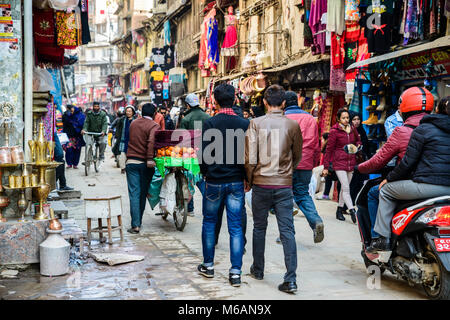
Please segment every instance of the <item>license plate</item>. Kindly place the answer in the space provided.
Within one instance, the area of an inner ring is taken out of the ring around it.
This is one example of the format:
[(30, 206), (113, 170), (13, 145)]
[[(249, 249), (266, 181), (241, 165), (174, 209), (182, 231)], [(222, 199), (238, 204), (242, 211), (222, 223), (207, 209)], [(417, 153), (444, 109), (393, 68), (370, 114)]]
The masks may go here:
[(436, 250), (439, 252), (450, 252), (450, 237), (449, 239), (445, 239), (438, 238), (434, 239)]

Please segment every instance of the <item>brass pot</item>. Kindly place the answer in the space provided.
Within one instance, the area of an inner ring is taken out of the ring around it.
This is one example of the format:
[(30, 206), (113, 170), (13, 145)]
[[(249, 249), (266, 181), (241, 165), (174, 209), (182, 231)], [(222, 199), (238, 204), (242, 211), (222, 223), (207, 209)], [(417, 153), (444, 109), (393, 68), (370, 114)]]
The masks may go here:
[(48, 195), (50, 192), (50, 186), (47, 184), (43, 184), (38, 187), (39, 188), (34, 189), (34, 192), (36, 197), (39, 201), (39, 212), (35, 214), (34, 219), (37, 220), (42, 220), (47, 219), (47, 215), (44, 213), (43, 208), (43, 204), (46, 199), (47, 199)]

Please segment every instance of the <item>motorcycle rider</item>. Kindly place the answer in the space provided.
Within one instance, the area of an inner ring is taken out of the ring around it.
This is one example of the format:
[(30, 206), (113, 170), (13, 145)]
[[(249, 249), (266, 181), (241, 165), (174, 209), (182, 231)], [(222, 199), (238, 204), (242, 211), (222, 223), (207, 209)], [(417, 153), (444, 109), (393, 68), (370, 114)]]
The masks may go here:
[[(423, 117), (431, 112), (433, 108), (433, 95), (425, 88), (412, 87), (403, 92), (400, 99), (399, 109), (398, 111), (403, 120), (403, 125), (395, 128), (382, 148), (370, 159), (356, 166), (354, 170), (364, 174), (374, 173), (384, 168), (393, 158), (397, 157), (397, 164), (401, 161), (406, 151), (412, 132), (419, 124)], [(368, 208), (371, 226), (370, 225), (371, 237), (373, 239), (380, 236), (373, 230), (377, 214), (379, 199), (379, 186), (377, 185), (371, 188), (368, 193)], [(422, 94), (421, 89), (424, 90), (427, 100), (424, 111), (422, 104)], [(365, 212), (358, 210), (358, 222), (363, 225), (366, 220), (359, 216)]]
[[(380, 201), (374, 230), (381, 236), (373, 240), (367, 252), (390, 251), (391, 221), (394, 213), (397, 200), (408, 200), (432, 198), (450, 194), (450, 113), (449, 96), (440, 103), (436, 109), (437, 114), (427, 115), (421, 120), (420, 124), (413, 132), (406, 152), (401, 162), (386, 178), (380, 185)], [(423, 103), (423, 107), (433, 99), (427, 97)], [(407, 180), (411, 172), (414, 172), (411, 180)], [(423, 95), (425, 99), (425, 91)]]

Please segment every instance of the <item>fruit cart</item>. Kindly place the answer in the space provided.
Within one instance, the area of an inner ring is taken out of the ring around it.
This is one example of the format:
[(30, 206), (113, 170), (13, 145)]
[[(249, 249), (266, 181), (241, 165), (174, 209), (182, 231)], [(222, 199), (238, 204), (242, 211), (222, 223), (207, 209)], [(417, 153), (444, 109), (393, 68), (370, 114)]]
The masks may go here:
[(155, 158), (156, 168), (149, 191), (149, 201), (153, 210), (159, 203), (160, 212), (156, 214), (161, 216), (165, 221), (169, 215), (173, 216), (176, 229), (182, 231), (186, 225), (188, 212), (187, 205), (192, 198), (194, 193), (194, 185), (201, 179), (200, 168), (197, 155), (198, 147), (194, 146), (200, 143), (201, 131), (185, 130), (158, 130), (155, 135)]

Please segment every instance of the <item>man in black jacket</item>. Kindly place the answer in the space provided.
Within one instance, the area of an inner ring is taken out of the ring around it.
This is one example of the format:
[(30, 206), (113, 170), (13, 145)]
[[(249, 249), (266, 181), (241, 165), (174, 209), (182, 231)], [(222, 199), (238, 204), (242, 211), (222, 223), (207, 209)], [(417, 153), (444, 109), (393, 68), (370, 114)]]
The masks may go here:
[(208, 119), (203, 123), (202, 138), (202, 156), (201, 171), (206, 181), (203, 196), (203, 225), (202, 229), (203, 263), (198, 266), (199, 273), (210, 278), (214, 276), (215, 231), (218, 218), (218, 212), (221, 205), (225, 205), (227, 214), (228, 228), (230, 236), (230, 253), (231, 267), (229, 271), (229, 281), (232, 286), (240, 286), (243, 250), (244, 244), (242, 222), (242, 213), (244, 205), (244, 190), (245, 172), (243, 159), (245, 138), (245, 132), (249, 125), (249, 121), (237, 116), (232, 108), (235, 97), (234, 86), (224, 84), (218, 86), (214, 91), (214, 98), (219, 111), (214, 117)]
[[(391, 223), (397, 200), (409, 200), (433, 198), (450, 194), (450, 108), (447, 97), (439, 105), (436, 110), (437, 114), (427, 115), (421, 120), (420, 125), (412, 133), (405, 155), (400, 163), (387, 177), (380, 185), (380, 201), (378, 209), (376, 223), (374, 229), (381, 237), (373, 240), (367, 251), (373, 252), (390, 250), (389, 240), (391, 231)], [(407, 180), (411, 172), (413, 171), (412, 180)]]

